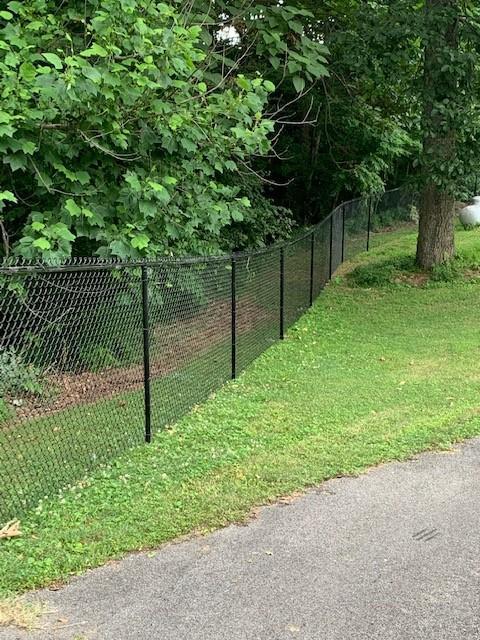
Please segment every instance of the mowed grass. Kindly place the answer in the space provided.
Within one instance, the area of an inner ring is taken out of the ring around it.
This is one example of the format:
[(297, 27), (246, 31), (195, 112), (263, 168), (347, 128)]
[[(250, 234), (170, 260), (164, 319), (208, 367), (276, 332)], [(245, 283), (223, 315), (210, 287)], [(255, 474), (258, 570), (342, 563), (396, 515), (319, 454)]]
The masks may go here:
[[(185, 534), (205, 532), (246, 518), (253, 507), (339, 475), (358, 474), (373, 465), (396, 459), (402, 460), (426, 449), (447, 448), (461, 439), (480, 434), (480, 330), (480, 290), (477, 279), (457, 277), (447, 282), (438, 281), (417, 287), (408, 282), (372, 287), (359, 286), (343, 270), (313, 307), (289, 333), (287, 339), (264, 354), (239, 378), (171, 427), (158, 434), (151, 446), (137, 447), (109, 467), (57, 499), (48, 500), (21, 520), (23, 537), (0, 542), (0, 594), (10, 595), (62, 579), (133, 550), (152, 548)], [(405, 228), (381, 242), (368, 256), (363, 253), (349, 269), (374, 263), (381, 272), (386, 262), (403, 258), (414, 251), (415, 233)], [(458, 231), (459, 248), (473, 263), (480, 254), (480, 233)]]

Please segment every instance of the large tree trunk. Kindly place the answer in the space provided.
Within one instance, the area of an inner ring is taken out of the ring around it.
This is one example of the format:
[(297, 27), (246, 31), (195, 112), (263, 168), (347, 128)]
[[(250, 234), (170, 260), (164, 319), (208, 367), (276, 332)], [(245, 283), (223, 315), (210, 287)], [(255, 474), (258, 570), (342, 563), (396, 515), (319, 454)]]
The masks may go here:
[(434, 266), (442, 263), (451, 258), (455, 252), (454, 229), (454, 210), (455, 200), (445, 192), (441, 192), (434, 184), (429, 184), (423, 190), (420, 201), (420, 220), (417, 250), (417, 264), (424, 269), (430, 269)]
[[(440, 106), (448, 102), (458, 89), (458, 82), (449, 65), (445, 65), (445, 57), (458, 50), (459, 44), (458, 28), (459, 12), (458, 0), (425, 0), (426, 30), (424, 45), (424, 112), (423, 123), (424, 133), (423, 156), (423, 188), (420, 199), (420, 222), (417, 252), (417, 264), (424, 269), (429, 269), (446, 261), (453, 256), (455, 249), (454, 224), (454, 199), (446, 190), (438, 187), (436, 182), (446, 173), (445, 169), (455, 158), (455, 132)], [(436, 173), (437, 181), (430, 177)]]

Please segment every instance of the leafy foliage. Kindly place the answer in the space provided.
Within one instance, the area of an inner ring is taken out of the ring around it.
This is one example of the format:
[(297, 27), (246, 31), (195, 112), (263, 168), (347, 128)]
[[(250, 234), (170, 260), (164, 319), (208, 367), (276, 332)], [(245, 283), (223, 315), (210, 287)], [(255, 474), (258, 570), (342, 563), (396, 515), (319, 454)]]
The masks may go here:
[[(277, 0), (170, 0), (163, 2), (132, 0), (73, 0), (58, 7), (53, 0), (9, 1), (0, 16), (0, 63), (3, 104), (0, 113), (0, 244), (3, 254), (13, 253), (28, 258), (58, 259), (74, 255), (133, 257), (175, 253), (208, 253), (259, 245), (288, 233), (291, 209), (300, 224), (315, 222), (341, 200), (360, 193), (376, 193), (417, 176), (422, 184), (431, 179), (438, 188), (464, 198), (473, 190), (472, 174), (480, 173), (478, 146), (480, 115), (478, 106), (480, 33), (480, 10), (473, 1), (443, 0), (353, 1)], [(456, 26), (454, 36), (447, 44), (438, 40), (446, 19)], [(452, 152), (424, 142), (434, 135), (451, 141)], [(425, 63), (429, 49), (435, 51), (433, 66)]]
[(186, 252), (206, 253), (220, 250), (223, 230), (234, 222), (248, 222), (252, 207), (242, 188), (242, 180), (230, 179), (256, 155), (269, 154), (273, 122), (263, 115), (273, 84), (254, 74), (251, 79), (240, 73), (215, 87), (204, 68), (207, 55), (202, 46), (200, 26), (187, 24), (172, 5), (131, 0), (73, 1), (59, 8), (53, 1), (31, 0), (22, 3), (12, 0), (0, 16), (0, 87), (3, 99), (0, 115), (0, 152), (3, 163), (0, 178), (5, 188), (0, 194), (4, 254), (12, 251), (26, 258), (63, 259), (73, 254), (130, 257)]
[(38, 395), (43, 392), (41, 373), (31, 364), (26, 363), (22, 357), (12, 349), (0, 349), (0, 401), (7, 394), (17, 394), (15, 393)]

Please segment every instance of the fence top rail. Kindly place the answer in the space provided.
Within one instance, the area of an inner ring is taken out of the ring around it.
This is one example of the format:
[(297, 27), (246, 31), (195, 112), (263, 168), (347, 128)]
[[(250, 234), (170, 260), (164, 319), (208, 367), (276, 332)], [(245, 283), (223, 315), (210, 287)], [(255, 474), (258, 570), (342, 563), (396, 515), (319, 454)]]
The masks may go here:
[[(31, 261), (19, 258), (8, 258), (0, 261), (0, 275), (6, 276), (23, 275), (38, 273), (76, 272), (85, 271), (110, 271), (148, 267), (154, 268), (158, 267), (218, 263), (231, 263), (232, 259), (239, 260), (272, 253), (293, 246), (309, 237), (327, 224), (334, 215), (344, 207), (366, 200), (372, 196), (366, 195), (343, 202), (336, 207), (321, 221), (316, 225), (290, 240), (274, 244), (270, 246), (248, 251), (217, 255), (201, 256), (163, 256), (154, 260), (149, 259), (129, 260), (112, 258), (104, 259), (96, 257), (76, 257), (57, 263), (47, 263), (39, 261)], [(402, 190), (402, 186), (372, 197), (379, 197)]]

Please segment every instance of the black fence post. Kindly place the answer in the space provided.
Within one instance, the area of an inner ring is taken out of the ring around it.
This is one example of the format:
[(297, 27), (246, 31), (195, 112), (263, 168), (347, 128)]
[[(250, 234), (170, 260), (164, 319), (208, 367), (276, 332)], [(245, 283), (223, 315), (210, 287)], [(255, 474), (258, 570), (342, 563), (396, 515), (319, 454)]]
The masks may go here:
[(231, 369), (232, 379), (236, 379), (237, 373), (237, 353), (236, 355), (237, 347), (237, 316), (236, 283), (236, 258), (232, 256), (231, 263)]
[(314, 271), (315, 249), (315, 233), (316, 232), (312, 231), (311, 236), (310, 259), (310, 295), (309, 299), (310, 307), (313, 305), (314, 297)]
[(372, 208), (373, 196), (369, 196), (368, 199), (368, 220), (367, 241), (367, 249), (366, 247), (367, 253), (370, 249), (371, 227), (372, 217)]
[(332, 277), (333, 273), (333, 214), (334, 216), (333, 212), (330, 217), (330, 245), (329, 266), (329, 281)]
[(285, 335), (285, 250), (283, 246), (280, 249), (280, 339), (284, 341)]
[(342, 244), (341, 261), (343, 265), (343, 263), (345, 259), (345, 206), (342, 206)]
[(148, 270), (146, 265), (141, 265), (142, 292), (143, 326), (143, 340), (144, 380), (144, 391), (145, 413), (145, 442), (150, 443), (152, 438), (151, 421), (151, 385), (150, 358), (150, 330), (148, 284)]

